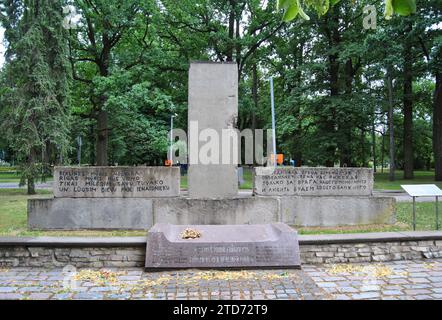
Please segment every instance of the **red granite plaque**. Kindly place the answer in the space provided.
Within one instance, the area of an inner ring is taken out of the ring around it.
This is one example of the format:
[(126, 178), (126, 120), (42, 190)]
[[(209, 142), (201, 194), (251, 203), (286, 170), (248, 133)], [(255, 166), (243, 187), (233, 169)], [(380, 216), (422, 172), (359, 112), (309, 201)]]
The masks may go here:
[[(147, 238), (146, 269), (159, 269), (208, 268), (247, 268), (258, 267), (281, 268), (300, 268), (300, 257), (297, 233), (294, 229), (282, 223), (255, 225), (175, 225), (159, 223), (149, 230)], [(182, 234), (187, 229), (198, 231), (200, 237), (187, 239), (183, 239)]]

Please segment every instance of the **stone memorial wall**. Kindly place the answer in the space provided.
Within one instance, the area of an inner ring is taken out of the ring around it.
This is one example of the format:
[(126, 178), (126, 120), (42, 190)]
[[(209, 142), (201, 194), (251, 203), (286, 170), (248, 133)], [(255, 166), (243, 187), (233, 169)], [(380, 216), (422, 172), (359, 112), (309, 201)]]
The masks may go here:
[(71, 198), (139, 198), (162, 197), (169, 197), (178, 196), (180, 188), (180, 175), (179, 168), (175, 167), (68, 167), (56, 167), (54, 170), (54, 196), (58, 198), (60, 197)]
[(301, 167), (297, 168), (293, 167), (256, 167), (254, 172), (253, 191), (255, 195), (274, 196), (371, 196), (373, 189), (373, 170), (368, 168), (315, 168)]

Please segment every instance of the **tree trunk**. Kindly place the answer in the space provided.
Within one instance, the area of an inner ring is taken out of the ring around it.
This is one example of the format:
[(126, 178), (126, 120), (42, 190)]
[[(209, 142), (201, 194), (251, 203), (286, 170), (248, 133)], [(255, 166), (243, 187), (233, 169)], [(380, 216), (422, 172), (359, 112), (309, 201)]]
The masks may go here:
[(108, 115), (107, 111), (101, 109), (98, 113), (97, 124), (97, 131), (96, 154), (96, 166), (108, 166)]
[[(240, 21), (242, 16), (242, 12), (240, 15), (239, 12), (235, 18), (235, 30), (236, 50), (236, 60), (238, 69), (241, 63), (241, 54), (240, 35)], [(241, 73), (239, 71), (238, 73), (238, 82), (239, 82), (241, 77)]]
[(230, 7), (229, 20), (229, 25), (228, 34), (230, 43), (228, 44), (227, 57), (227, 61), (231, 62), (232, 60), (233, 62), (233, 55), (234, 47), (233, 43), (234, 37), (235, 15), (235, 0), (229, 0)]
[[(412, 66), (413, 62), (412, 57), (412, 44), (410, 39), (406, 39), (404, 46), (404, 62), (403, 71), (404, 73), (403, 95), (404, 131), (403, 139), (404, 159), (404, 179), (413, 179), (413, 162), (414, 158), (413, 151), (413, 129), (412, 84), (413, 77), (412, 72)], [(412, 28), (411, 22), (407, 24), (406, 32), (408, 36)]]
[[(96, 166), (108, 166), (108, 142), (109, 138), (108, 117), (108, 112), (104, 109), (107, 98), (103, 93), (98, 100), (97, 130), (96, 153)], [(109, 71), (110, 55), (111, 45), (108, 36), (104, 32), (103, 37), (103, 48), (100, 59), (99, 64), (100, 76), (105, 77), (109, 77)]]
[[(351, 167), (352, 165), (351, 147), (352, 133), (352, 127), (353, 123), (351, 122), (341, 122), (339, 130), (341, 134), (340, 145), (339, 147), (340, 151), (340, 167)], [(351, 59), (347, 59), (345, 66), (345, 94), (349, 96), (352, 92), (353, 74), (353, 64)]]
[[(30, 195), (34, 195), (36, 194), (35, 185), (35, 181), (33, 176), (28, 176), (27, 181), (27, 194)], [(35, 148), (31, 148), (28, 160), (28, 163), (29, 167), (33, 167), (35, 164), (37, 152), (36, 152)]]
[(435, 181), (442, 181), (442, 75), (439, 71), (436, 74), (436, 79), (434, 95), (433, 118), (433, 148), (435, 164)]
[(35, 186), (35, 182), (33, 176), (32, 178), (28, 178), (27, 181), (27, 194), (30, 195), (35, 195), (36, 193)]
[[(333, 53), (328, 55), (329, 65), (329, 72), (330, 94), (331, 98), (339, 95), (339, 60), (338, 53), (332, 49), (339, 45), (340, 41), (339, 26), (339, 21), (337, 9), (332, 8), (330, 11), (331, 14), (332, 26), (328, 33), (330, 49)], [(335, 148), (330, 146), (327, 150), (327, 156), (328, 158), (325, 162), (325, 166), (330, 167), (334, 167)], [(336, 113), (334, 107), (331, 111), (331, 118), (332, 120), (328, 120), (326, 124), (326, 128), (329, 133), (335, 132), (335, 125)]]

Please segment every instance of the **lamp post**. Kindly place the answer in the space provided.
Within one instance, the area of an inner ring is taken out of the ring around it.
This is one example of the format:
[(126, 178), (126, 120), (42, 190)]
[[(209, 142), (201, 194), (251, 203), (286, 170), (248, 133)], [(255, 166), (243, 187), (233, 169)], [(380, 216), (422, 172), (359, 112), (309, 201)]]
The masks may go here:
[(171, 115), (170, 120), (170, 141), (169, 158), (170, 162), (171, 160), (171, 165), (173, 165), (173, 132), (174, 122), (173, 122), (175, 117), (177, 117), (177, 114), (175, 113)]
[(274, 94), (273, 77), (270, 77), (269, 82), (270, 80), (270, 85), (271, 103), (272, 123), (272, 128), (273, 156), (273, 166), (277, 167), (276, 152), (276, 137), (275, 118), (275, 111), (274, 98)]

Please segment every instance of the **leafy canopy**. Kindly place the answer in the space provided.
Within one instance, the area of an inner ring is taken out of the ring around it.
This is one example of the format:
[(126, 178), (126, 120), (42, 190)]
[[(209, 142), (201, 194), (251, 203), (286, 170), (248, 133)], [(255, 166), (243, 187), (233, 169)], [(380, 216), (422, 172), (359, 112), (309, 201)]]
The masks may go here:
[[(277, 9), (284, 9), (283, 21), (288, 22), (294, 19), (298, 16), (305, 20), (310, 20), (310, 17), (304, 12), (303, 7), (310, 8), (317, 12), (318, 16), (322, 16), (328, 12), (329, 8), (336, 4), (341, 0), (277, 0)], [(404, 16), (407, 16), (416, 12), (416, 0), (384, 0), (385, 4), (385, 8), (384, 15), (386, 20), (390, 19), (394, 13)]]

